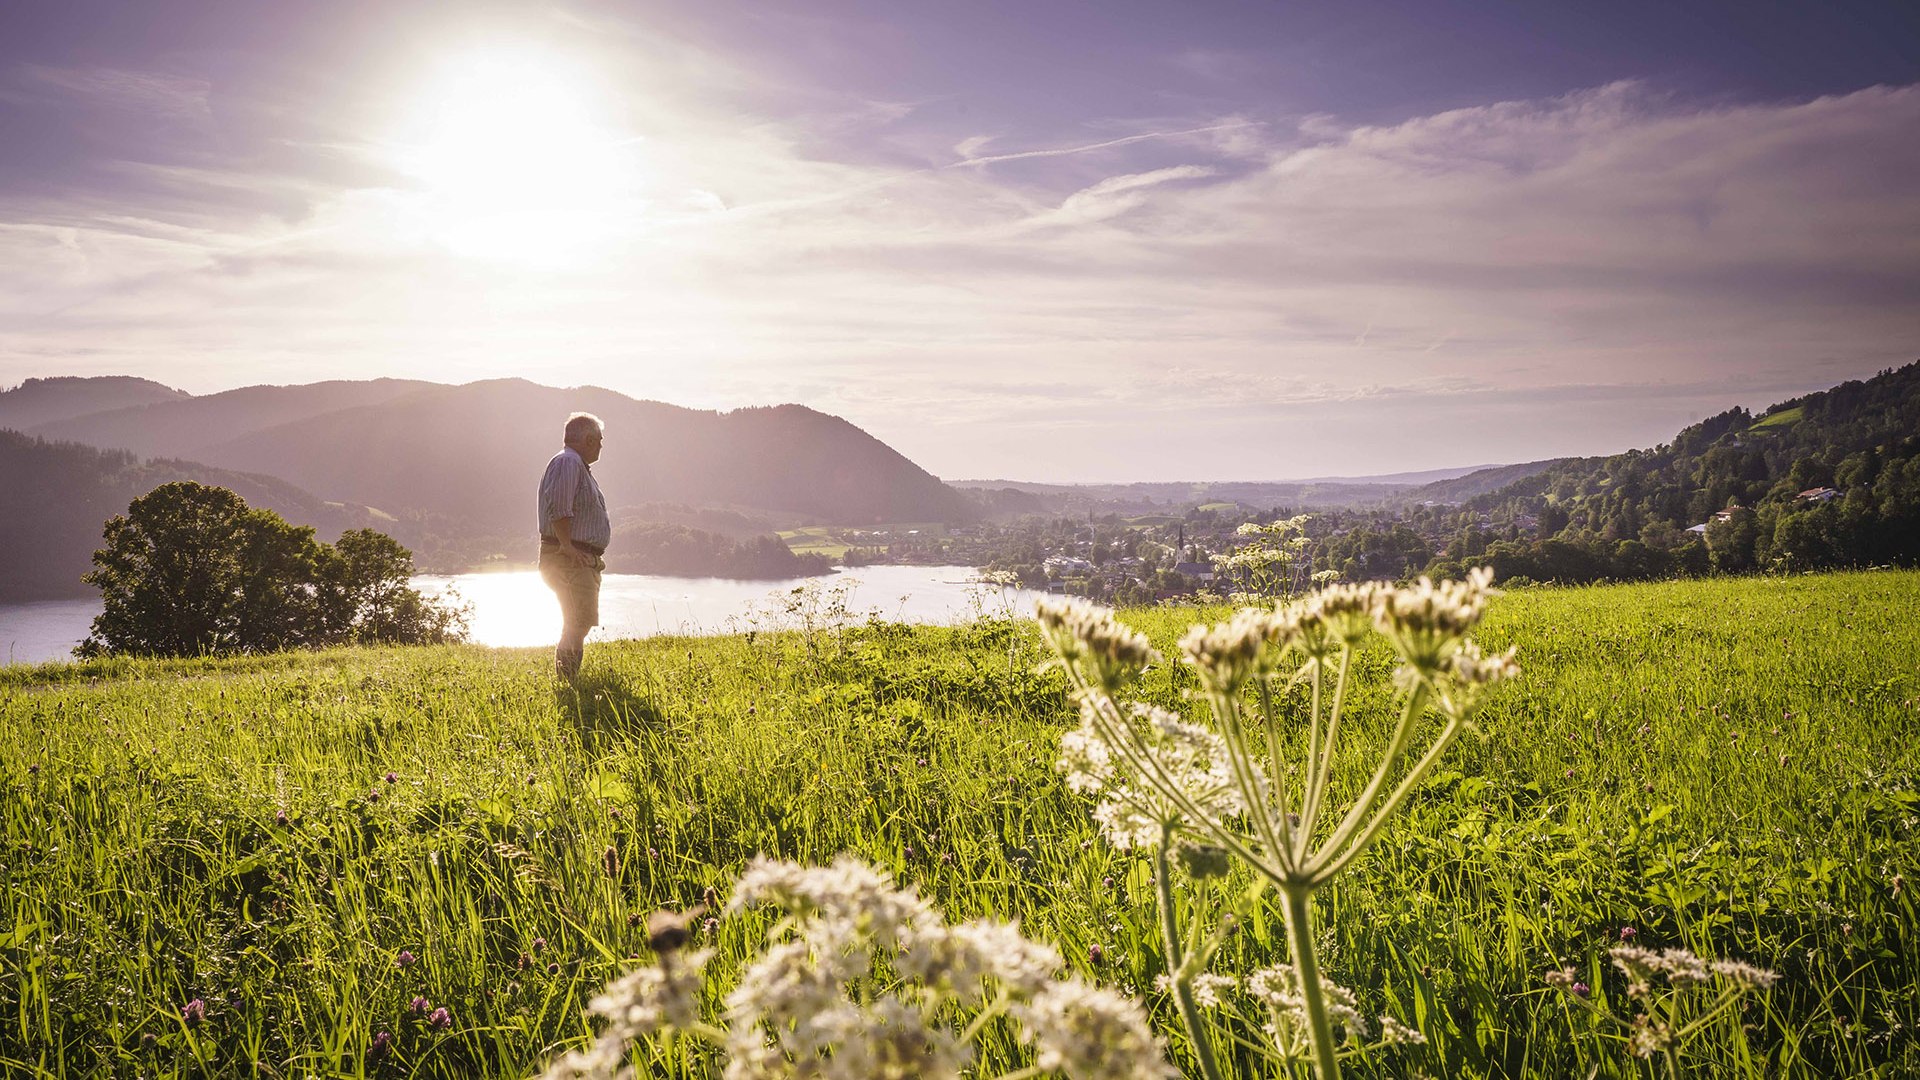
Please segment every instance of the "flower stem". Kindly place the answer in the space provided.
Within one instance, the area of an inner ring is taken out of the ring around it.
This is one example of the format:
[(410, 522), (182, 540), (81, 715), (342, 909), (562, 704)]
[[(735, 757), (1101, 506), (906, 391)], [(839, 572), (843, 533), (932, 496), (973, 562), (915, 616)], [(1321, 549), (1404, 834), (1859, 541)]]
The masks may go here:
[(1331, 837), (1321, 846), (1319, 854), (1308, 862), (1306, 869), (1315, 874), (1334, 858), (1360, 828), (1369, 811), (1392, 775), (1405, 751), (1412, 730), (1426, 704), (1427, 688), (1423, 682), (1412, 687), (1398, 723), (1368, 785), (1353, 803)]
[(1318, 1080), (1337, 1080), (1339, 1073), (1338, 1057), (1330, 1019), (1325, 1005), (1323, 988), (1311, 928), (1311, 887), (1299, 884), (1283, 885), (1286, 920), (1294, 963), (1307, 1016), (1310, 1040)]
[(1285, 816), (1286, 799), (1284, 773), (1268, 778), (1280, 807), (1277, 818), (1266, 793), (1261, 792), (1253, 774), (1253, 758), (1246, 744), (1242, 713), (1237, 699), (1227, 695), (1210, 695), (1210, 703), (1228, 751), (1229, 764), (1248, 808), (1248, 813), (1263, 848), (1278, 860), (1282, 868), (1290, 870), (1294, 864), (1292, 841)]
[(1320, 808), (1330, 779), (1344, 704), (1353, 649), (1350, 644), (1342, 648), (1339, 672), (1322, 746), (1318, 757), (1310, 760), (1307, 798), (1302, 813), (1302, 832), (1310, 836), (1318, 822)]
[(1461, 727), (1458, 721), (1449, 721), (1436, 740), (1409, 771), (1358, 835), (1343, 851), (1335, 852), (1330, 848), (1324, 853), (1329, 860), (1312, 871), (1314, 882), (1322, 883), (1337, 875), (1369, 845), (1407, 797), (1439, 759), (1458, 734)]
[(1324, 755), (1330, 751), (1322, 746), (1323, 717), (1321, 712), (1325, 665), (1317, 661), (1313, 665), (1309, 719), (1309, 740), (1302, 775), (1303, 790), (1300, 811), (1300, 834), (1292, 862), (1296, 866), (1304, 863), (1309, 855), (1312, 828), (1310, 815), (1316, 787), (1315, 781)]
[(1185, 971), (1171, 881), (1167, 851), (1172, 841), (1172, 830), (1162, 831), (1162, 840), (1154, 852), (1155, 873), (1162, 930), (1170, 982), (1178, 1008), (1191, 1040), (1205, 1080), (1223, 1080), (1210, 1038), (1204, 1028), (1192, 995), (1189, 973)]
[(1112, 699), (1070, 667), (1067, 672), (1077, 691), (1088, 696), (1091, 706), (1090, 716), (1098, 733), (1135, 772), (1138, 778), (1190, 817), (1192, 827), (1209, 835), (1260, 873), (1279, 882), (1282, 872), (1257, 855), (1224, 823), (1205, 814), (1166, 772), (1145, 746), (1141, 736), (1121, 713)]

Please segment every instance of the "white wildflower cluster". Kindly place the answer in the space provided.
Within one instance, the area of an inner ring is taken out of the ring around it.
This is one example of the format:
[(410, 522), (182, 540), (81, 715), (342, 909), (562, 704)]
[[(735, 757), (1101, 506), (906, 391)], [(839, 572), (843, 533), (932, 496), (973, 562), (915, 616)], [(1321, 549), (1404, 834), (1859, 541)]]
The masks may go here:
[(706, 964), (711, 959), (712, 949), (691, 952), (663, 951), (657, 965), (639, 968), (607, 985), (590, 1003), (589, 1011), (610, 1021), (597, 1040), (588, 1049), (566, 1053), (544, 1072), (542, 1080), (628, 1080), (635, 1075), (625, 1062), (630, 1043), (672, 1030), (687, 1030), (699, 1022), (698, 1008)]
[[(1111, 843), (1122, 850), (1158, 846), (1166, 829), (1197, 832), (1211, 822), (1228, 821), (1249, 809), (1245, 790), (1236, 779), (1224, 739), (1207, 728), (1187, 722), (1165, 709), (1134, 703), (1122, 719), (1098, 712), (1110, 704), (1084, 697), (1081, 726), (1062, 735), (1062, 756), (1058, 764), (1072, 790), (1097, 798), (1093, 816)], [(1259, 798), (1266, 798), (1267, 780), (1256, 764), (1247, 763)], [(1126, 728), (1116, 733), (1130, 743), (1118, 747), (1107, 736), (1117, 724)], [(1207, 821), (1192, 820), (1196, 809)], [(1127, 762), (1131, 768), (1117, 769), (1116, 762)]]
[(1062, 1072), (1074, 1078), (1175, 1078), (1179, 1074), (1167, 1063), (1163, 1047), (1151, 1030), (1149, 1018), (1137, 1002), (1114, 991), (1077, 980), (1055, 981), (1030, 999), (1009, 1010), (1024, 1030), (1023, 1041), (1035, 1046), (1037, 1068)]
[[(1467, 640), (1459, 643), (1443, 662), (1440, 677), (1431, 681), (1437, 692), (1434, 703), (1449, 718), (1466, 721), (1476, 712), (1490, 688), (1518, 677), (1520, 672), (1513, 647), (1500, 654), (1486, 655), (1475, 641)], [(1403, 672), (1413, 671), (1410, 664)]]
[[(1070, 677), (1082, 722), (1062, 737), (1059, 767), (1072, 789), (1095, 800), (1094, 817), (1109, 841), (1121, 849), (1172, 847), (1155, 853), (1164, 935), (1171, 956), (1180, 933), (1169, 884), (1170, 853), (1197, 879), (1220, 876), (1227, 858), (1238, 859), (1300, 907), (1355, 861), (1479, 709), (1488, 689), (1519, 675), (1513, 651), (1489, 656), (1468, 637), (1494, 593), (1491, 572), (1480, 568), (1465, 580), (1398, 588), (1383, 583), (1329, 584), (1291, 604), (1245, 608), (1219, 624), (1194, 626), (1180, 641), (1180, 652), (1198, 677), (1214, 726), (1192, 725), (1166, 710), (1115, 702), (1115, 689), (1153, 655), (1145, 639), (1117, 624), (1111, 612), (1078, 603), (1043, 602), (1038, 613), (1043, 630)], [(1363, 1043), (1374, 1028), (1350, 993), (1331, 983), (1301, 988), (1292, 965), (1250, 975), (1243, 992), (1266, 1005), (1269, 1035), (1288, 1059), (1311, 1051), (1321, 1076), (1335, 1075), (1338, 1045)], [(1342, 812), (1328, 798), (1355, 745), (1338, 739), (1355, 652), (1377, 632), (1388, 639), (1403, 661), (1394, 678), (1409, 697), (1365, 788)], [(1233, 981), (1198, 975), (1174, 1001), (1201, 1059), (1212, 1061), (1211, 1040), (1195, 1011), (1233, 989)], [(1377, 1027), (1379, 1044), (1420, 1042), (1419, 1032), (1384, 1016)], [(1297, 522), (1241, 531), (1275, 555), (1269, 536), (1286, 534)], [(1252, 571), (1263, 554), (1248, 550), (1221, 561), (1224, 568)], [(1308, 682), (1312, 691), (1285, 713), (1274, 704), (1280, 695)], [(1428, 709), (1446, 721), (1418, 750)], [(1293, 941), (1299, 964), (1312, 971), (1313, 942)], [(1304, 738), (1281, 730), (1304, 711)], [(1281, 759), (1288, 748), (1304, 745), (1306, 754), (1294, 764)], [(1195, 967), (1204, 967), (1212, 946), (1202, 944)]]
[[(1224, 1006), (1228, 995), (1238, 990), (1238, 980), (1229, 976), (1212, 973), (1202, 973), (1193, 977), (1189, 988), (1196, 1004), (1210, 1008), (1220, 1008)], [(1163, 993), (1173, 994), (1175, 988), (1173, 978), (1166, 973), (1155, 977), (1154, 988)]]
[(1180, 641), (1181, 650), (1208, 689), (1223, 695), (1233, 694), (1252, 677), (1271, 673), (1273, 664), (1279, 657), (1278, 650), (1270, 648), (1283, 628), (1270, 612), (1246, 607), (1227, 621), (1213, 626), (1195, 625)]
[[(1248, 993), (1268, 1007), (1268, 1020), (1263, 1026), (1283, 1054), (1294, 1057), (1305, 1049), (1311, 1025), (1299, 977), (1293, 965), (1282, 964), (1254, 971), (1247, 980)], [(1369, 1025), (1352, 991), (1324, 978), (1320, 979), (1324, 1006), (1331, 1024), (1340, 1032), (1336, 1037), (1339, 1042), (1357, 1044), (1364, 1042), (1369, 1033)]]
[(1477, 643), (1469, 640), (1461, 643), (1447, 660), (1447, 672), (1457, 685), (1473, 687), (1488, 686), (1518, 678), (1520, 670), (1511, 647), (1504, 653), (1489, 655), (1484, 653)]
[(1267, 599), (1290, 592), (1294, 576), (1294, 569), (1310, 541), (1304, 532), (1307, 515), (1264, 524), (1248, 522), (1238, 527), (1235, 534), (1250, 541), (1229, 553), (1219, 553), (1211, 556), (1217, 576), (1242, 583), (1248, 588), (1233, 595), (1253, 600)]
[(792, 913), (803, 940), (853, 945), (870, 940), (886, 947), (894, 946), (917, 926), (939, 924), (940, 917), (931, 904), (912, 891), (897, 888), (889, 875), (852, 856), (842, 856), (827, 867), (809, 867), (788, 861), (763, 858), (753, 859), (737, 882), (725, 910), (731, 916), (753, 906), (772, 905)]
[(1650, 993), (1654, 979), (1659, 978), (1675, 989), (1689, 989), (1710, 985), (1717, 977), (1742, 990), (1770, 988), (1778, 978), (1777, 973), (1735, 960), (1704, 960), (1685, 948), (1672, 948), (1657, 951), (1630, 945), (1621, 945), (1609, 950), (1613, 963), (1628, 979), (1628, 991), (1631, 996), (1643, 997)]
[(1484, 613), (1486, 601), (1498, 593), (1491, 588), (1492, 569), (1483, 567), (1473, 569), (1465, 580), (1451, 580), (1436, 584), (1424, 576), (1412, 586), (1380, 593), (1380, 601), (1374, 608), (1376, 627), (1393, 642), (1405, 661), (1419, 672), (1437, 671), (1460, 640), (1477, 625)]
[(1114, 691), (1160, 657), (1144, 635), (1118, 621), (1111, 610), (1076, 598), (1059, 599), (1047, 598), (1037, 602), (1038, 618), (1046, 639), (1063, 661), (1081, 671), (1090, 682), (1109, 691)]
[(1631, 1053), (1645, 1060), (1674, 1046), (1674, 1034), (1670, 1025), (1647, 1015), (1643, 1014), (1634, 1018), (1629, 1031), (1628, 1046)]
[(1405, 1045), (1424, 1045), (1427, 1041), (1424, 1035), (1416, 1029), (1386, 1014), (1379, 1016), (1380, 1032), (1377, 1042), (1382, 1046)]
[(1298, 602), (1298, 622), (1304, 627), (1318, 628), (1328, 639), (1339, 644), (1356, 645), (1372, 631), (1376, 611), (1380, 610), (1395, 590), (1384, 582), (1343, 583), (1330, 584)]
[[(727, 1002), (727, 1080), (802, 1077), (851, 1080), (958, 1077), (971, 1063), (972, 1051), (943, 1019), (948, 1002), (980, 1002), (988, 982), (997, 983), (1014, 1002), (1009, 1011), (1022, 1025), (1043, 1066), (1079, 1077), (1171, 1075), (1144, 1013), (1132, 1000), (1077, 980), (1054, 978), (1062, 960), (1052, 947), (1025, 939), (1012, 924), (980, 920), (950, 927), (927, 901), (859, 860), (844, 858), (823, 869), (764, 859), (754, 861), (736, 888), (728, 912), (765, 904), (784, 911), (767, 948), (746, 970)], [(906, 982), (882, 992), (873, 972), (877, 949), (888, 970)]]
[(1518, 674), (1512, 652), (1489, 657), (1465, 637), (1482, 617), (1487, 599), (1496, 594), (1491, 588), (1491, 571), (1481, 567), (1464, 580), (1436, 584), (1424, 578), (1412, 586), (1397, 589), (1384, 583), (1334, 584), (1273, 610), (1243, 609), (1226, 622), (1211, 626), (1195, 625), (1181, 641), (1182, 651), (1209, 690), (1230, 695), (1251, 678), (1273, 676), (1290, 654), (1308, 669), (1359, 643), (1376, 629), (1393, 642), (1406, 664), (1407, 680), (1443, 678), (1471, 692)]

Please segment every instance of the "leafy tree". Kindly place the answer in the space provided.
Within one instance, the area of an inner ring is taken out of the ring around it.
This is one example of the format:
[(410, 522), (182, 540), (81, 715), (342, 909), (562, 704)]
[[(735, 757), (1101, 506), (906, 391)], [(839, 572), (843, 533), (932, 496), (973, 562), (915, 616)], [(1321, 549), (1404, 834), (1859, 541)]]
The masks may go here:
[(1706, 529), (1706, 541), (1714, 569), (1724, 572), (1737, 572), (1752, 569), (1755, 564), (1755, 547), (1758, 536), (1758, 527), (1753, 511), (1735, 506), (1728, 508), (1729, 513), (1724, 520), (1717, 518)]
[(105, 526), (106, 545), (92, 556), (96, 568), (82, 579), (100, 589), (105, 607), (79, 651), (82, 656), (119, 652), (160, 655), (190, 655), (234, 648), (235, 600), (239, 575), (238, 553), (245, 503), (231, 491), (190, 482), (165, 484), (131, 503), (125, 516), (112, 517)]
[(463, 637), (467, 610), (432, 601), (408, 585), (414, 571), (411, 553), (394, 539), (370, 528), (344, 532), (323, 563), (323, 603), (327, 609), (326, 625), (331, 628), (334, 640), (371, 644), (451, 641)]
[(104, 608), (78, 652), (84, 656), (124, 653), (169, 656), (271, 651), (352, 641), (418, 643), (457, 640), (464, 636), (465, 612), (430, 601), (406, 584), (412, 573), (411, 553), (390, 538), (367, 529), (344, 534), (338, 547), (316, 541), (312, 528), (294, 526), (270, 511), (250, 508), (230, 490), (184, 481), (163, 485), (136, 499), (105, 526), (106, 546), (93, 553), (94, 568), (83, 579), (100, 590)]

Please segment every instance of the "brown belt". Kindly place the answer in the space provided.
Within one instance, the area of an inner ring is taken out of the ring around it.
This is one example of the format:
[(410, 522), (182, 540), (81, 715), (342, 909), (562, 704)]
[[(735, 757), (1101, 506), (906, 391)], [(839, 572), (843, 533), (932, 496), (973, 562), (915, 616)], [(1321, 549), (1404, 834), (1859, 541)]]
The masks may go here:
[[(597, 557), (604, 556), (604, 548), (588, 543), (575, 540), (572, 545), (587, 551)], [(543, 547), (558, 547), (560, 542), (556, 539), (542, 536), (540, 542)]]

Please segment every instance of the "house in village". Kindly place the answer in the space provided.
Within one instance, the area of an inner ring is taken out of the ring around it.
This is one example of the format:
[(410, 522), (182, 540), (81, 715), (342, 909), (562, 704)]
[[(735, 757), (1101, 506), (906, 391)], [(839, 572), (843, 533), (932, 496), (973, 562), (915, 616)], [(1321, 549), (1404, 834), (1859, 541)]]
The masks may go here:
[(1716, 512), (1710, 521), (1702, 523), (1689, 527), (1686, 532), (1704, 537), (1710, 525), (1729, 521), (1736, 513), (1744, 511), (1746, 508), (1738, 506), (1730, 506)]

